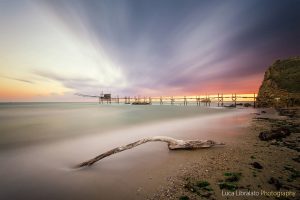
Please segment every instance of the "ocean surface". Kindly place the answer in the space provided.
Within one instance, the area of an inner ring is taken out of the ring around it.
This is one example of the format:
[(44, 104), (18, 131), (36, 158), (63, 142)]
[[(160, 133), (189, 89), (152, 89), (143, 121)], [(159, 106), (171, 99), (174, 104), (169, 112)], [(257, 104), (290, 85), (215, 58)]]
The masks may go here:
[(156, 191), (159, 185), (164, 184), (166, 176), (171, 176), (182, 162), (187, 162), (190, 157), (202, 155), (200, 151), (169, 151), (165, 143), (157, 142), (144, 144), (134, 149), (123, 152), (104, 159), (92, 167), (79, 170), (72, 168), (77, 164), (115, 147), (133, 142), (144, 137), (160, 135), (169, 136), (180, 139), (210, 139), (228, 141), (239, 134), (238, 127), (246, 125), (249, 121), (249, 113), (254, 111), (250, 109), (234, 109), (211, 107), (155, 105), (138, 106), (119, 104), (121, 105), (100, 105), (96, 103), (6, 103), (0, 105), (0, 199), (136, 199), (140, 199)]

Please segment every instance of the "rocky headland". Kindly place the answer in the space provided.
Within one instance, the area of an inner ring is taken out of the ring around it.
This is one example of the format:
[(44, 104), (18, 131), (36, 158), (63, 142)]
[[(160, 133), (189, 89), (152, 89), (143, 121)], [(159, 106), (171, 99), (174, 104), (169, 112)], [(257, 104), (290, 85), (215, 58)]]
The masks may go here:
[(283, 60), (278, 60), (266, 70), (263, 81), (258, 93), (257, 100), (257, 105), (260, 107), (281, 107), (300, 106), (300, 57), (296, 57)]

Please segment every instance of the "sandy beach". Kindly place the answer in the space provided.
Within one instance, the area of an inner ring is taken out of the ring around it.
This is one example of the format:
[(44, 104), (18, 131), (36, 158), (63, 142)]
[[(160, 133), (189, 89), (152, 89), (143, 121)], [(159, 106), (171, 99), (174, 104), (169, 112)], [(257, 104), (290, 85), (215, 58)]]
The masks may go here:
[[(299, 131), (288, 136), (286, 141), (294, 141), (298, 150), (283, 146), (279, 146), (272, 142), (261, 141), (258, 136), (261, 131), (270, 130), (273, 124), (267, 120), (274, 119), (286, 123), (286, 120), (291, 121), (299, 127), (299, 117), (294, 119), (290, 119), (285, 116), (279, 116), (277, 112), (273, 109), (257, 109), (254, 113), (250, 114), (252, 119), (249, 124), (238, 128), (242, 134), (236, 135), (233, 140), (227, 142), (225, 147), (221, 149), (211, 149), (199, 152), (200, 156), (195, 156), (180, 168), (177, 176), (168, 177), (169, 182), (167, 186), (163, 186), (157, 194), (150, 198), (151, 199), (228, 199), (298, 199), (300, 190), (299, 173), (300, 168), (299, 159)], [(221, 190), (221, 183), (229, 183)], [(253, 165), (254, 162), (258, 163), (260, 166)], [(231, 181), (232, 174), (234, 178)]]

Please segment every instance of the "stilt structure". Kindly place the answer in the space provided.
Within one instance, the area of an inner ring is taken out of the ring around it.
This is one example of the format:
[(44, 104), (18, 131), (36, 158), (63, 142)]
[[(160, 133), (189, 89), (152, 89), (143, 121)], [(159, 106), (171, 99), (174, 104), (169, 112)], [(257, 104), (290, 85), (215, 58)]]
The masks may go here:
[(197, 96), (196, 99), (197, 106), (201, 106), (200, 102), (201, 104), (201, 98)]
[(175, 100), (174, 99), (172, 95), (171, 100), (171, 105), (174, 105)]
[[(141, 96), (135, 96), (131, 98), (130, 96), (121, 97), (121, 98), (117, 95), (112, 97), (110, 93), (105, 93), (101, 92), (100, 95), (89, 95), (77, 93), (75, 95), (86, 97), (90, 97), (97, 98), (99, 104), (107, 103), (108, 104), (115, 103), (119, 104), (124, 102), (124, 104), (138, 103), (143, 104), (143, 103), (148, 104), (158, 104), (163, 105), (164, 101), (168, 104), (169, 100), (171, 105), (175, 105), (175, 103), (181, 105), (188, 106), (188, 101), (193, 102), (189, 105), (195, 105), (194, 103), (195, 101), (197, 106), (201, 106), (201, 102), (206, 106), (211, 106), (211, 103), (215, 103), (219, 107), (224, 105), (224, 98), (226, 102), (232, 102), (232, 105), (229, 107), (236, 107), (238, 102), (237, 102), (239, 98), (245, 99), (249, 102), (253, 102), (253, 106), (255, 109), (256, 105), (257, 96), (255, 93), (247, 96), (243, 95), (238, 95), (235, 93), (231, 93), (231, 95), (225, 95), (225, 97), (223, 93), (217, 93), (217, 95), (212, 95), (205, 94), (205, 96), (193, 96), (195, 97), (180, 96), (176, 97), (172, 96), (149, 97), (145, 96), (139, 97)], [(287, 96), (289, 106), (293, 105), (295, 100), (292, 96)]]
[(221, 100), (222, 100), (221, 106), (223, 107), (224, 106), (224, 102), (223, 93), (222, 94)]
[(232, 100), (235, 107), (236, 107), (236, 102), (237, 100), (236, 93), (234, 94), (232, 94)]
[(187, 99), (185, 95), (184, 98), (184, 105), (187, 106)]
[(99, 104), (103, 104), (103, 100), (104, 96), (103, 91), (100, 93), (99, 100)]
[(221, 104), (221, 107), (223, 107), (223, 94), (220, 95), (218, 92), (218, 108)]

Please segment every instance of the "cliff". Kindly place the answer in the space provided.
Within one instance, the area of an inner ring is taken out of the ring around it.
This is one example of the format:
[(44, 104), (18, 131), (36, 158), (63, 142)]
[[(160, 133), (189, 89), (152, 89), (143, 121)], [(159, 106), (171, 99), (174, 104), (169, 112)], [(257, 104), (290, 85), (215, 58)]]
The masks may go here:
[(260, 107), (277, 107), (296, 106), (300, 106), (300, 57), (296, 57), (283, 60), (277, 60), (274, 64), (269, 67), (265, 73), (263, 81), (258, 93), (257, 100), (257, 105)]

